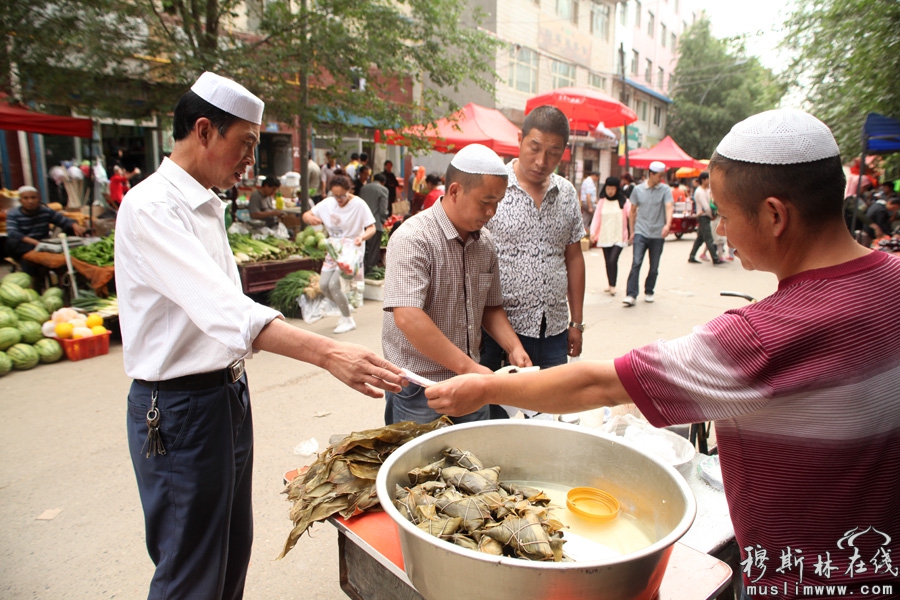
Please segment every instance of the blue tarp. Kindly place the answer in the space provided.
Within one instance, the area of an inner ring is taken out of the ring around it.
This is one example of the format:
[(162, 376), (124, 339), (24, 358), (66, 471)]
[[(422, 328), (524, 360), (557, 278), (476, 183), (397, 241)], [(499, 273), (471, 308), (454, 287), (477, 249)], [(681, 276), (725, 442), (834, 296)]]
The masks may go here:
[(864, 150), (866, 154), (886, 154), (900, 151), (900, 121), (875, 113), (868, 113), (863, 129), (863, 136)]

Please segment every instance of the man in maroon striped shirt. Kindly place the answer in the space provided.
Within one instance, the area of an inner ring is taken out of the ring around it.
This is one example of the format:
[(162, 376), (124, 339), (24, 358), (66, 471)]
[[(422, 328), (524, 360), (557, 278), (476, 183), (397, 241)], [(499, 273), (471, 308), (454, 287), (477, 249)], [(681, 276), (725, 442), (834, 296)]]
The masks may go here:
[[(728, 237), (745, 269), (773, 272), (780, 280), (777, 292), (757, 303), (729, 311), (681, 339), (651, 343), (613, 361), (576, 363), (550, 370), (507, 377), (466, 375), (427, 389), (430, 407), (445, 414), (463, 414), (497, 401), (543, 412), (570, 413), (606, 405), (634, 402), (655, 426), (715, 420), (727, 501), (741, 553), (746, 597), (815, 598), (845, 593), (874, 599), (900, 595), (900, 561), (892, 564), (891, 555), (900, 557), (900, 326), (887, 303), (900, 295), (900, 259), (857, 245), (841, 220), (844, 180), (837, 144), (827, 126), (805, 112), (786, 109), (765, 112), (738, 123), (719, 145), (710, 162), (711, 185), (722, 220), (719, 233)], [(880, 340), (875, 352), (860, 351), (857, 340)]]

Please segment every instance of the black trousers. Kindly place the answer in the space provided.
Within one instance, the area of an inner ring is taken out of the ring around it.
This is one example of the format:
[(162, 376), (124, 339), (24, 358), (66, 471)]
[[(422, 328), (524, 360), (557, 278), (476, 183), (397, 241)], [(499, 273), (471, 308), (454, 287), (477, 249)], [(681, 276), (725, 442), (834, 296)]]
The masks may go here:
[(616, 286), (618, 270), (618, 260), (623, 248), (617, 245), (602, 248), (605, 260), (606, 272), (610, 288)]
[(252, 510), (253, 432), (247, 380), (245, 374), (238, 382), (197, 391), (158, 391), (159, 428), (166, 453), (146, 457), (145, 445), (148, 429), (146, 419), (154, 390), (134, 382), (129, 393), (127, 424), (128, 441), (144, 514), (147, 550), (156, 567), (148, 596), (149, 600), (204, 599), (238, 600), (242, 598), (253, 537)]
[(365, 251), (364, 268), (366, 273), (370, 271), (372, 268), (377, 267), (381, 259), (381, 231), (376, 230), (375, 234), (365, 242), (366, 246)]
[(700, 247), (705, 243), (708, 250), (711, 256), (711, 260), (714, 262), (718, 259), (717, 252), (712, 232), (710, 216), (705, 215), (698, 216), (698, 234), (696, 238), (690, 254), (690, 258), (694, 258)]

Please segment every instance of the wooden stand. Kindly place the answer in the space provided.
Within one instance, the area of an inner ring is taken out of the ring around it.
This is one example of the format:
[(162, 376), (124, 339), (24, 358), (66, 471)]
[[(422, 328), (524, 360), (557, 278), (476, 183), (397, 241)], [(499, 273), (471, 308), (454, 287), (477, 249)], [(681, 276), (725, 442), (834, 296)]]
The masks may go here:
[(307, 270), (320, 272), (322, 265), (322, 260), (307, 259), (291, 259), (276, 261), (267, 261), (242, 264), (238, 265), (242, 283), (242, 289), (245, 294), (253, 294), (272, 290), (278, 281), (288, 274), (300, 270)]

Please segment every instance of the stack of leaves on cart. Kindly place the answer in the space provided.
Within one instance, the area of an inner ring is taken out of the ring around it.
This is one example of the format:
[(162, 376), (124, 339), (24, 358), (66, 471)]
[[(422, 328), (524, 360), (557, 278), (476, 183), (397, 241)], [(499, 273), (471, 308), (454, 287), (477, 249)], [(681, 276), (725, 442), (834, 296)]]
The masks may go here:
[(278, 558), (282, 558), (294, 547), (301, 536), (314, 522), (323, 521), (336, 514), (347, 518), (379, 504), (375, 487), (375, 482), (379, 468), (393, 451), (403, 444), (421, 435), (453, 424), (445, 415), (431, 423), (423, 424), (407, 421), (352, 434), (329, 446), (325, 452), (318, 455), (317, 459), (302, 476), (297, 477), (289, 483), (285, 491), (293, 505), (290, 512), (290, 517), (294, 525)]

